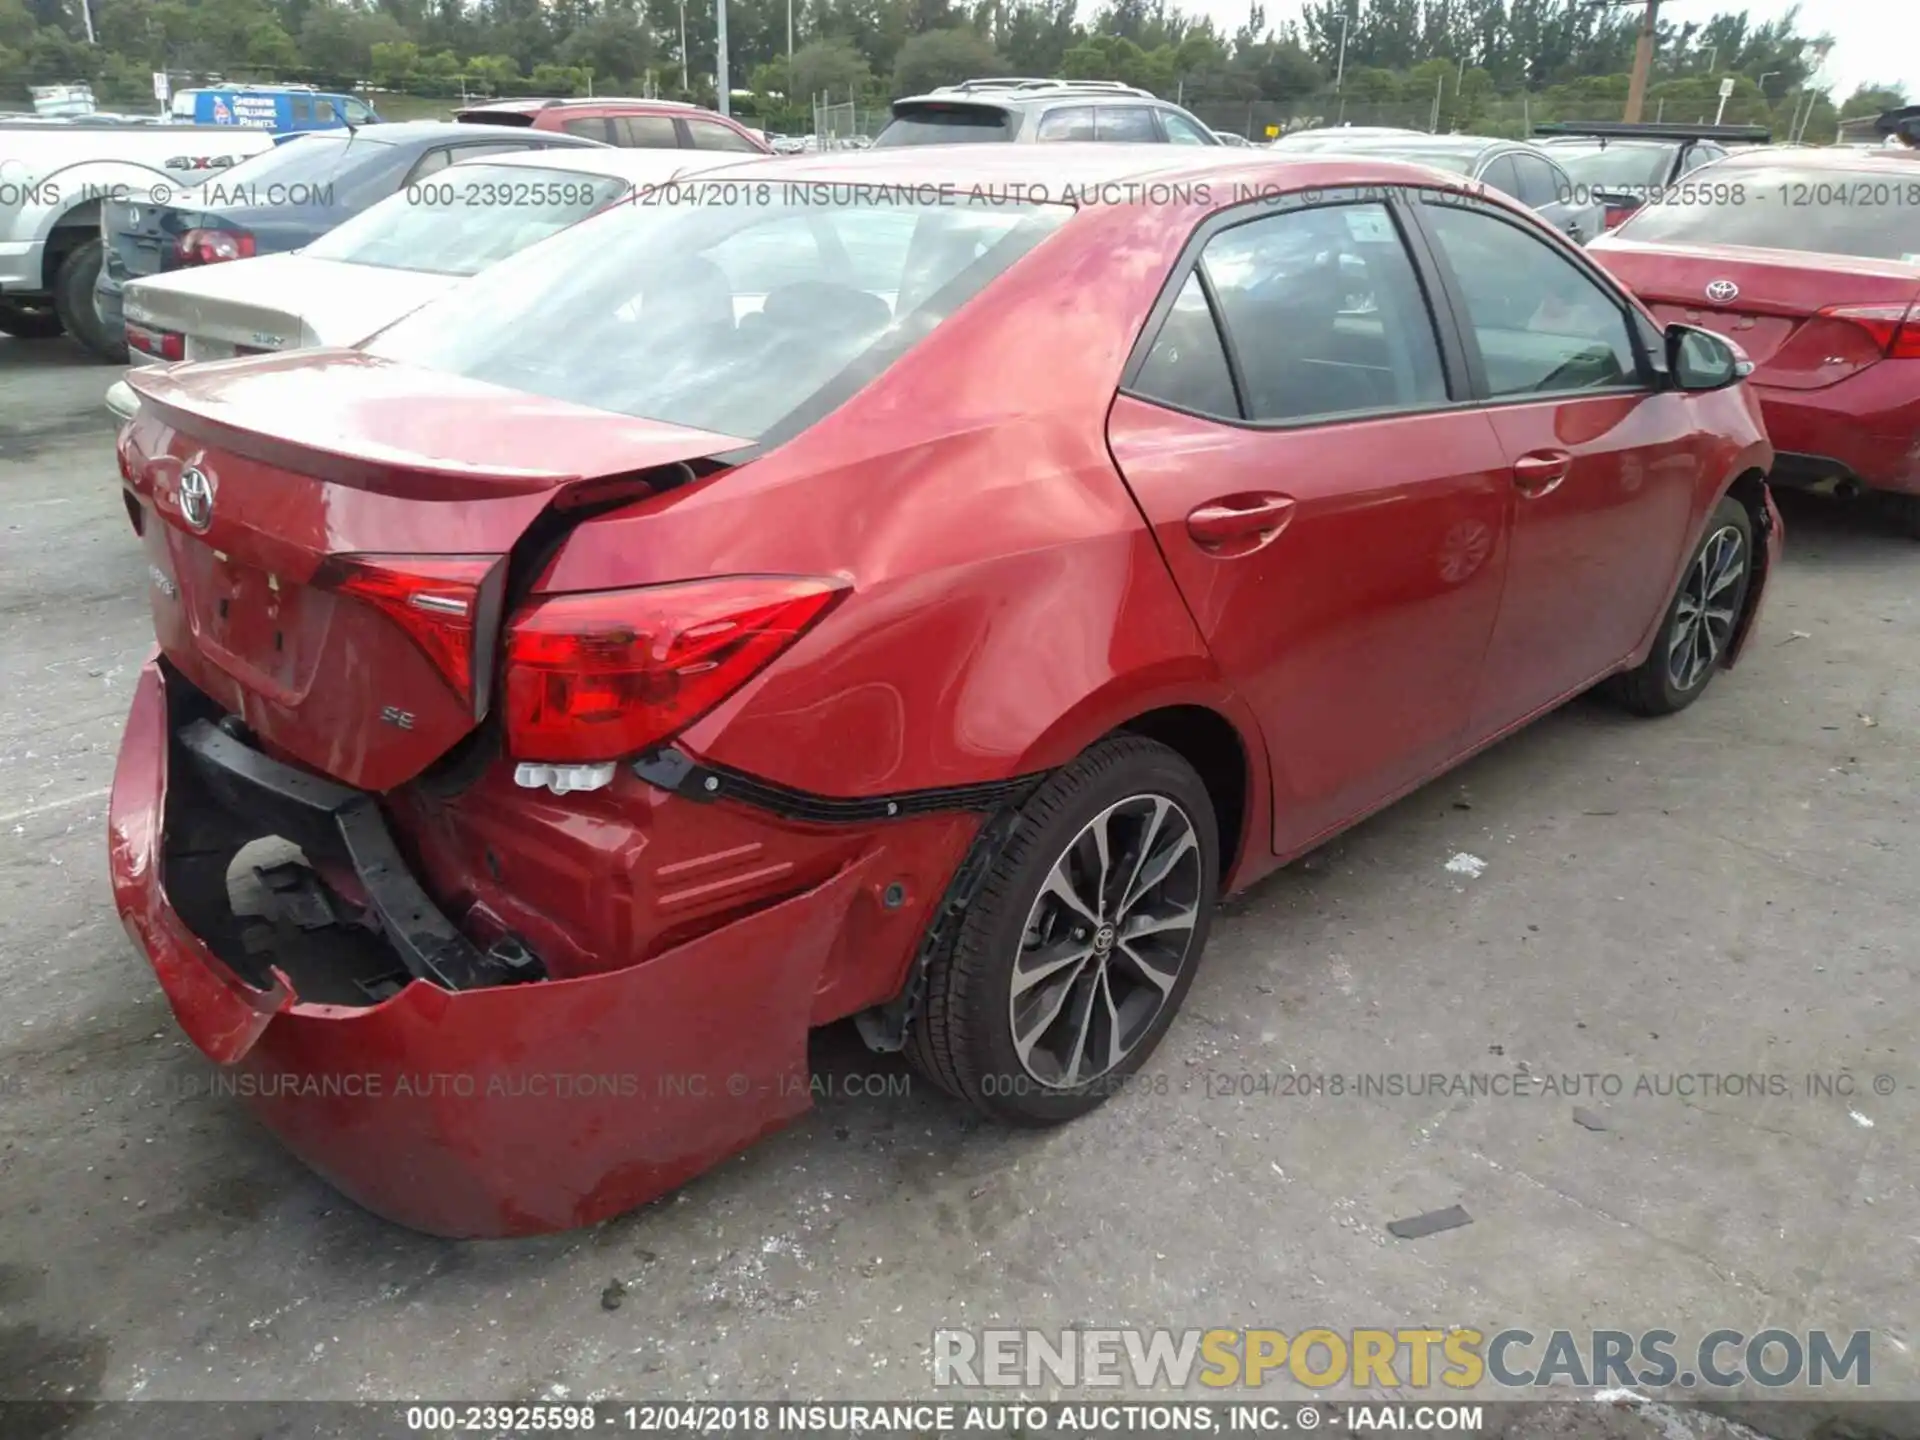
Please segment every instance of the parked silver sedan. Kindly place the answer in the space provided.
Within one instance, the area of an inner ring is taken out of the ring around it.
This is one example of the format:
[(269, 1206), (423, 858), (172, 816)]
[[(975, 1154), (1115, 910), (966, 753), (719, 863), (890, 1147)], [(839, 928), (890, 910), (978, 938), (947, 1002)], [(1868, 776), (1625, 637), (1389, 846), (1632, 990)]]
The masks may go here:
[[(456, 163), (381, 201), (299, 251), (163, 273), (130, 283), (123, 300), (129, 350), (138, 365), (207, 361), (307, 347), (354, 345), (483, 270), (596, 212), (668, 190), (677, 182), (741, 161), (740, 153), (608, 148), (499, 154)], [(123, 379), (108, 391), (107, 407), (122, 419), (131, 418), (140, 401)]]
[(1338, 153), (1423, 164), (1462, 176), (1517, 199), (1578, 244), (1584, 245), (1605, 231), (1605, 200), (1585, 186), (1576, 184), (1544, 148), (1527, 143), (1488, 137), (1334, 129), (1304, 133), (1291, 145), (1284, 136), (1275, 146), (1288, 152), (1303, 149), (1318, 153)]

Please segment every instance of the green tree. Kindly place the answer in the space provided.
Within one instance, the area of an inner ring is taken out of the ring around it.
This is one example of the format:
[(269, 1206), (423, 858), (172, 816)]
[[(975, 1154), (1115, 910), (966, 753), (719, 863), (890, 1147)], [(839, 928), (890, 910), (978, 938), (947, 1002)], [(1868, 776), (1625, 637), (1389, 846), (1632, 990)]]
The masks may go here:
[(986, 77), (1006, 71), (1004, 61), (986, 40), (970, 28), (957, 27), (915, 35), (901, 46), (893, 70), (895, 94), (913, 94), (969, 79)]

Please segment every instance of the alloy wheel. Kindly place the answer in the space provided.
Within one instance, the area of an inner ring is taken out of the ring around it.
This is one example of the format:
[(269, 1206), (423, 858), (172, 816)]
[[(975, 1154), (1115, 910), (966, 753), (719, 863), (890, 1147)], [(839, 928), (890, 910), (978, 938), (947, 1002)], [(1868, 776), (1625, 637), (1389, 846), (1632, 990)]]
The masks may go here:
[(1740, 583), (1747, 566), (1746, 544), (1738, 528), (1725, 524), (1706, 540), (1689, 570), (1678, 597), (1667, 659), (1667, 676), (1676, 689), (1685, 693), (1701, 683), (1728, 646), (1735, 623)]
[(1028, 914), (1010, 985), (1009, 1020), (1015, 1052), (1028, 1076), (1047, 1088), (1067, 1090), (1084, 1085), (1121, 1065), (1154, 1027), (1189, 959), (1202, 901), (1203, 861), (1193, 822), (1183, 807), (1165, 796), (1142, 794), (1109, 806), (1080, 830), (1052, 865)]

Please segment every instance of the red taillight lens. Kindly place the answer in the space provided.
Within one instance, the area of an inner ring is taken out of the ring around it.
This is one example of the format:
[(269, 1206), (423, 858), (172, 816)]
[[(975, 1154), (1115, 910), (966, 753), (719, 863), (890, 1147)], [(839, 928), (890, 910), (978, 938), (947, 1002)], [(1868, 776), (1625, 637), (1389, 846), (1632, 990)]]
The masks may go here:
[(175, 241), (175, 256), (183, 265), (209, 264), (251, 257), (256, 253), (254, 236), (250, 232), (224, 229), (195, 228), (186, 232)]
[(1887, 304), (1834, 306), (1819, 311), (1820, 317), (1844, 321), (1867, 331), (1886, 358), (1920, 359), (1920, 303), (1911, 307), (1897, 303)]
[(125, 326), (125, 338), (128, 348), (166, 360), (175, 361), (184, 359), (184, 335), (176, 332), (165, 331), (128, 322)]
[(505, 718), (508, 752), (517, 759), (554, 762), (606, 761), (645, 751), (671, 737), (746, 683), (816, 623), (845, 591), (841, 582), (806, 578), (738, 577), (624, 590), (554, 596), (534, 603), (510, 623), (506, 644)]
[(1637, 212), (1638, 206), (1632, 205), (1609, 205), (1604, 206), (1603, 221), (1603, 228), (1610, 231), (1616, 228)]
[(475, 658), (490, 637), (497, 587), (489, 583), (504, 563), (500, 557), (444, 557), (359, 555), (335, 557), (324, 563), (313, 584), (373, 604), (398, 624), (435, 665), (462, 700), (472, 703), (477, 716), (487, 707), (486, 669), (476, 673)]

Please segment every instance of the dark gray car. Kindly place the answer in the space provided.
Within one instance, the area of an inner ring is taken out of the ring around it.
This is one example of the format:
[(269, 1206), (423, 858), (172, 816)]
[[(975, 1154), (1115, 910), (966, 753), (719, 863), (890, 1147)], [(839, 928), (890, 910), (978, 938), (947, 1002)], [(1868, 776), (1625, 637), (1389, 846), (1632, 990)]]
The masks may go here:
[(1603, 233), (1604, 204), (1570, 179), (1566, 171), (1542, 148), (1521, 142), (1486, 137), (1423, 134), (1359, 136), (1341, 144), (1338, 131), (1330, 131), (1312, 147), (1316, 153), (1352, 154), (1428, 165), (1476, 181), (1520, 201), (1581, 245)]
[(1144, 90), (1117, 82), (999, 78), (970, 81), (892, 102), (892, 119), (873, 142), (875, 147), (994, 142), (1078, 142), (1159, 143), (1219, 146), (1220, 139), (1189, 112)]
[(194, 265), (298, 250), (382, 199), (459, 160), (546, 148), (602, 148), (599, 142), (555, 132), (485, 128), (450, 122), (404, 122), (304, 134), (240, 163), (167, 205), (113, 203), (103, 207), (104, 258), (94, 292), (99, 331), (75, 336), (101, 359), (126, 360), (121, 294), (131, 280)]

